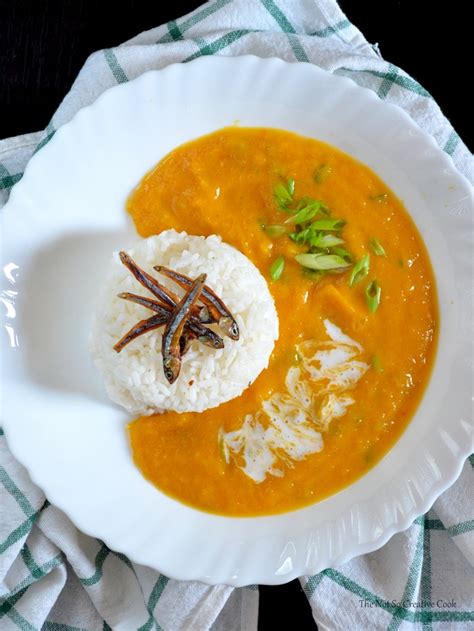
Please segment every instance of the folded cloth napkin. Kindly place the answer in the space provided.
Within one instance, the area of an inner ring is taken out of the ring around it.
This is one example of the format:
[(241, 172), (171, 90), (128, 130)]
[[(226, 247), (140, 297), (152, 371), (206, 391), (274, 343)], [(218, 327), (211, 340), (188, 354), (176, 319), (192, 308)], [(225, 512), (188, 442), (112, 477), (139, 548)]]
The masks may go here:
[[(100, 541), (81, 534), (63, 513), (49, 504), (42, 491), (33, 484), (24, 468), (13, 458), (0, 431), (0, 486), (2, 519), (0, 526), (0, 628), (57, 631), (79, 629), (96, 630), (105, 629), (249, 631), (257, 627), (258, 593), (256, 585), (240, 589), (174, 581), (111, 550)], [(473, 163), (471, 155), (428, 92), (406, 73), (381, 58), (380, 54), (347, 19), (334, 0), (213, 0), (185, 17), (143, 33), (117, 48), (95, 52), (86, 62), (72, 88), (44, 132), (0, 141), (0, 206), (6, 202), (10, 189), (20, 178), (30, 156), (50, 140), (58, 128), (110, 86), (133, 79), (145, 71), (211, 54), (234, 55), (252, 53), (262, 57), (277, 56), (289, 61), (307, 61), (335, 73), (349, 77), (376, 92), (380, 98), (399, 105), (452, 156), (457, 168), (473, 181)], [(320, 629), (433, 629), (467, 629), (474, 621), (474, 484), (474, 458), (470, 456), (457, 482), (437, 500), (431, 512), (418, 518), (408, 530), (393, 537), (382, 549), (311, 577), (300, 578)]]

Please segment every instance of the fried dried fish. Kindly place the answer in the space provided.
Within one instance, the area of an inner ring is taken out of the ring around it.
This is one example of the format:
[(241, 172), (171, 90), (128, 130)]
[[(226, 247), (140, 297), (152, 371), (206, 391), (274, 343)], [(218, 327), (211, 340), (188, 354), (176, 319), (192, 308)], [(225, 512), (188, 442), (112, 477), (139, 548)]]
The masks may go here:
[(162, 350), (163, 366), (165, 377), (170, 384), (174, 383), (179, 375), (181, 364), (180, 339), (192, 307), (200, 297), (206, 278), (206, 274), (202, 274), (192, 283), (191, 287), (176, 306), (166, 324), (162, 339)]
[(178, 297), (172, 292), (163, 286), (150, 275), (139, 267), (127, 253), (122, 250), (119, 255), (121, 261), (133, 275), (139, 283), (143, 285), (147, 289), (164, 304), (174, 308), (178, 301)]
[(118, 354), (125, 346), (138, 337), (146, 333), (165, 325), (169, 317), (168, 315), (156, 315), (140, 321), (125, 334), (113, 347)]
[[(213, 331), (202, 324), (200, 320), (194, 316), (190, 316), (185, 325), (185, 332), (188, 333), (189, 341), (188, 348), (193, 339), (197, 339), (202, 344), (211, 348), (216, 349), (224, 348), (224, 343), (221, 337)], [(135, 303), (150, 309), (159, 314), (165, 314), (169, 318), (172, 312), (171, 308), (160, 303), (152, 299), (144, 297), (132, 293), (124, 292), (117, 295), (119, 297)]]
[[(216, 322), (223, 333), (232, 339), (239, 340), (239, 328), (232, 314), (223, 301), (205, 284), (200, 297), (200, 300), (204, 305), (207, 310), (212, 321)], [(192, 285), (193, 280), (187, 276), (164, 266), (154, 266), (154, 270), (169, 278), (175, 282), (181, 287), (187, 289)]]
[[(169, 383), (174, 383), (179, 374), (183, 355), (188, 351), (193, 340), (197, 339), (200, 343), (214, 349), (222, 349), (224, 345), (223, 338), (203, 324), (217, 322), (218, 326), (232, 339), (238, 339), (239, 335), (237, 324), (232, 315), (220, 298), (205, 285), (206, 274), (202, 274), (194, 281), (188, 277), (174, 272), (168, 268), (158, 267), (158, 271), (165, 270), (171, 278), (187, 291), (181, 299), (138, 266), (126, 252), (120, 251), (120, 260), (134, 276), (136, 280), (153, 294), (154, 299), (127, 292), (117, 294), (121, 298), (136, 303), (155, 312), (154, 316), (139, 322), (133, 327), (113, 346), (118, 353), (130, 342), (145, 333), (165, 325), (165, 329), (162, 336), (162, 357), (165, 376)], [(203, 299), (203, 290), (207, 295)], [(200, 300), (202, 305), (196, 304)]]
[[(152, 293), (162, 303), (174, 308), (179, 301), (179, 297), (169, 289), (161, 284), (154, 278), (138, 266), (138, 265), (126, 252), (122, 251), (118, 254), (121, 261), (140, 283)], [(202, 323), (209, 323), (218, 322), (210, 314), (208, 309), (194, 304), (192, 312)]]

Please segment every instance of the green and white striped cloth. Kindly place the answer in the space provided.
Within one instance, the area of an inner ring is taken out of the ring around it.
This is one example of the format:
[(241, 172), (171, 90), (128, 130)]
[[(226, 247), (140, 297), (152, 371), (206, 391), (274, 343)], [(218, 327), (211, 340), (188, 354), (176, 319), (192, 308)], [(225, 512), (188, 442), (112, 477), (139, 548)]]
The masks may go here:
[[(251, 631), (257, 627), (258, 593), (256, 586), (239, 589), (173, 581), (151, 569), (131, 563), (124, 555), (108, 549), (103, 543), (80, 533), (62, 512), (50, 505), (41, 490), (32, 483), (22, 466), (12, 458), (4, 437), (0, 431), (0, 492), (2, 517), (0, 527), (0, 629), (61, 631), (109, 629)], [(145, 71), (211, 54), (234, 55), (252, 53), (262, 57), (278, 56), (289, 61), (309, 61), (329, 71), (352, 78), (361, 85), (373, 89), (380, 98), (399, 105), (452, 156), (457, 168), (473, 181), (473, 163), (471, 155), (428, 92), (402, 70), (383, 60), (379, 53), (346, 18), (334, 0), (213, 0), (185, 17), (141, 34), (119, 47), (94, 53), (86, 62), (72, 88), (44, 132), (0, 141), (0, 206), (6, 202), (11, 187), (22, 177), (22, 172), (31, 155), (49, 141), (57, 128), (72, 118), (78, 109), (94, 101), (107, 88), (134, 78)], [(382, 549), (311, 577), (300, 578), (320, 629), (443, 629), (474, 629), (474, 458), (470, 456), (458, 481), (438, 499), (430, 513), (418, 518), (408, 530), (393, 537)]]

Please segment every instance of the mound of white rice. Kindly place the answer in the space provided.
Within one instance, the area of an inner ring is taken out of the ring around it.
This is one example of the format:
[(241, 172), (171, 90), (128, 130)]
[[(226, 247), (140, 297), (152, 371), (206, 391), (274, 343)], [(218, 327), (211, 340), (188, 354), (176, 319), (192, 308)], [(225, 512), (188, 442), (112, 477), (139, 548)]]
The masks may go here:
[(151, 310), (117, 297), (120, 292), (130, 292), (153, 298), (121, 263), (116, 252), (113, 258), (113, 268), (105, 286), (100, 306), (95, 316), (90, 343), (91, 352), (96, 364), (104, 379), (109, 397), (136, 416), (167, 410), (199, 412), (235, 398), (252, 383), (267, 365), (278, 335), (278, 319), (274, 303), (264, 278), (249, 259), (214, 235), (207, 238), (169, 230), (140, 242), (127, 252), (140, 266), (180, 296), (184, 293), (171, 281), (153, 270), (153, 266), (161, 264), (194, 278), (203, 273), (207, 274), (206, 284), (223, 300), (236, 319), (240, 332), (240, 339), (236, 342), (222, 335), (213, 324), (213, 329), (224, 338), (225, 349), (214, 350), (194, 341), (183, 359), (180, 375), (174, 384), (169, 385), (163, 374), (161, 350), (162, 328), (143, 335), (131, 342), (118, 354), (112, 346), (138, 321), (153, 315)]

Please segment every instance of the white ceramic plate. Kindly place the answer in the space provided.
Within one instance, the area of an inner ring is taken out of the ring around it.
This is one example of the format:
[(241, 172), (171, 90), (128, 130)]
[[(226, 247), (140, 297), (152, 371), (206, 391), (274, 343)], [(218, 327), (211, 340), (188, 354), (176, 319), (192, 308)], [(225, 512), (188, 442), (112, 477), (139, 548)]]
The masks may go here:
[[(239, 58), (211, 57), (149, 73), (106, 92), (91, 106), (82, 110), (32, 159), (4, 210), (3, 296), (11, 303), (2, 325), (3, 423), (10, 447), (52, 503), (64, 510), (81, 530), (104, 540), (111, 547), (174, 578), (237, 585), (256, 583), (278, 584), (332, 566), (377, 548), (427, 510), (439, 494), (455, 480), (472, 446), (470, 387), (472, 273), (470, 245), (470, 187), (451, 162), (400, 108), (388, 105), (350, 80), (325, 73), (314, 66), (248, 56)], [(244, 125), (283, 128), (329, 142), (371, 166), (404, 201), (426, 242), (434, 265), (441, 308), (441, 331), (435, 368), (429, 386), (413, 421), (395, 446), (378, 465), (357, 482), (322, 502), (292, 513), (260, 518), (226, 518), (199, 512), (168, 498), (146, 482), (132, 463), (124, 429), (128, 416), (109, 402), (87, 352), (87, 336), (94, 305), (112, 250), (130, 246), (137, 238), (124, 210), (125, 198), (147, 170), (178, 144), (237, 121)]]

